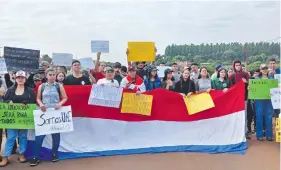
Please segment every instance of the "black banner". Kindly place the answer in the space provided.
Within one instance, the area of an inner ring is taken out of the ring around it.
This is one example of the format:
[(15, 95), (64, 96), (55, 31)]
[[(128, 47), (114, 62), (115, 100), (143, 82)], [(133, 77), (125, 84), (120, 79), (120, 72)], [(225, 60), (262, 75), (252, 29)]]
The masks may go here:
[(8, 72), (9, 71), (13, 70), (14, 71), (22, 70), (28, 72), (34, 72), (38, 71), (39, 67), (40, 50), (35, 50), (18, 48), (10, 47), (4, 47), (4, 56)]

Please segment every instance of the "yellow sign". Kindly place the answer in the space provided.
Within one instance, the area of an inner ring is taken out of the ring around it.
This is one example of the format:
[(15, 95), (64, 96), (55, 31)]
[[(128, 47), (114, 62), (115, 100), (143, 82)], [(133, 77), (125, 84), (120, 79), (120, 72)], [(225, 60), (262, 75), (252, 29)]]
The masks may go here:
[(151, 95), (142, 95), (144, 94), (137, 95), (134, 93), (123, 93), (122, 105), (121, 109), (121, 113), (132, 113), (149, 116), (151, 115), (152, 104), (153, 96)]
[(281, 133), (280, 129), (280, 125), (281, 121), (280, 123), (280, 118), (276, 118), (276, 127), (275, 125), (276, 130), (275, 132), (276, 138), (276, 142), (280, 142), (280, 131)]
[(129, 52), (128, 57), (128, 61), (155, 61), (155, 43), (153, 42), (128, 42), (128, 48)]
[(215, 107), (214, 103), (209, 93), (203, 93), (199, 94), (196, 94), (189, 97), (190, 98), (184, 97), (184, 99), (189, 115), (192, 115), (205, 110)]

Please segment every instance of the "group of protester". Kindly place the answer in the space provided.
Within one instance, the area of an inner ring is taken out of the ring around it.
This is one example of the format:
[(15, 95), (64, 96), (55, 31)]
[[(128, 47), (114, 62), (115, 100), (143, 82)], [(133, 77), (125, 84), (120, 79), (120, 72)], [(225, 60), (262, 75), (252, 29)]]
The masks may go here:
[[(183, 96), (189, 97), (193, 94), (204, 92), (210, 93), (213, 90), (221, 90), (226, 93), (230, 87), (241, 81), (245, 82), (245, 104), (247, 112), (246, 121), (247, 126), (246, 137), (250, 140), (250, 136), (255, 130), (251, 128), (252, 121), (255, 121), (256, 135), (258, 140), (262, 141), (265, 133), (265, 137), (269, 141), (273, 140), (272, 124), (273, 110), (270, 100), (247, 100), (247, 92), (249, 79), (272, 79), (274, 74), (280, 74), (280, 69), (276, 67), (276, 59), (269, 59), (269, 69), (266, 64), (263, 64), (253, 72), (250, 73), (243, 70), (241, 61), (237, 60), (233, 61), (233, 68), (229, 71), (221, 65), (216, 66), (216, 71), (211, 77), (207, 67), (202, 66), (200, 69), (198, 64), (194, 63), (187, 65), (180, 71), (178, 63), (173, 63), (171, 69), (167, 68), (164, 72), (164, 77), (160, 78), (157, 73), (157, 68), (153, 63), (149, 64), (145, 62), (136, 62), (136, 67), (131, 63), (126, 67), (117, 62), (113, 67), (107, 66), (104, 62), (100, 62), (101, 53), (97, 53), (97, 58), (94, 69), (82, 70), (80, 62), (77, 60), (72, 61), (71, 73), (67, 71), (66, 67), (62, 66), (52, 68), (48, 62), (42, 62), (38, 73), (27, 73), (23, 71), (18, 71), (11, 74), (6, 74), (0, 83), (2, 89), (5, 93), (0, 93), (0, 98), (2, 98), (3, 102), (28, 104), (32, 103), (36, 103), (44, 113), (49, 108), (59, 109), (67, 100), (67, 95), (64, 89), (64, 85), (84, 85), (99, 84), (117, 86), (134, 91), (137, 95), (147, 91), (161, 88), (179, 93)], [(4, 155), (0, 167), (6, 166), (9, 162), (8, 157), (15, 151), (16, 143), (16, 138), (18, 138), (19, 146), (19, 162), (23, 163), (28, 161), (24, 156), (27, 145), (27, 130), (6, 129), (7, 138), (4, 150)], [(35, 137), (34, 156), (30, 162), (30, 166), (36, 166), (39, 162), (38, 155), (44, 139), (45, 135)], [(60, 134), (52, 134), (53, 145), (52, 154), (52, 162), (58, 162), (58, 150), (60, 143)]]

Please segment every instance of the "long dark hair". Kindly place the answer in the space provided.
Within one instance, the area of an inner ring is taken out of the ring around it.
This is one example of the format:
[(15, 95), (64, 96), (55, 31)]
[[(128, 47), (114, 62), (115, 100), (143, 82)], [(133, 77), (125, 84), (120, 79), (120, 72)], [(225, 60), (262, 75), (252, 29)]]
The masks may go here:
[(207, 67), (204, 66), (200, 68), (199, 73), (198, 79), (201, 79), (202, 78), (201, 73), (202, 70), (205, 69), (206, 69), (207, 73), (207, 77), (206, 77), (208, 80), (209, 76)]
[(217, 78), (220, 78), (220, 72), (224, 70), (225, 71), (225, 75), (224, 80), (227, 80), (228, 78), (227, 74), (228, 76), (228, 74), (226, 69), (224, 68), (220, 68), (217, 73)]
[[(167, 74), (169, 73), (165, 73), (163, 79), (163, 81), (166, 81), (167, 79)], [(175, 81), (175, 79), (172, 75), (171, 81)]]
[(66, 76), (64, 72), (59, 72), (56, 76), (56, 82), (58, 82), (58, 75), (62, 73), (64, 76), (64, 78), (63, 83), (66, 78)]
[[(183, 70), (181, 75), (180, 78), (179, 82), (181, 87), (181, 90), (183, 90), (183, 82), (184, 80), (183, 75), (184, 71), (188, 71), (189, 73), (189, 77), (187, 78), (187, 82), (189, 82), (189, 85), (191, 80), (192, 81), (190, 78), (190, 71), (188, 69), (184, 69), (186, 70)], [(190, 89), (190, 85), (189, 86)]]

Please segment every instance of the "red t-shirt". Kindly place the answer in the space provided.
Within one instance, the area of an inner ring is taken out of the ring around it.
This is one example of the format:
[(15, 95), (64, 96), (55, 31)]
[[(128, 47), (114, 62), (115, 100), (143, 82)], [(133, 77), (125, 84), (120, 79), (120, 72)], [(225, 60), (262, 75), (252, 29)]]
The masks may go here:
[(106, 78), (105, 77), (104, 73), (100, 72), (96, 72), (93, 70), (91, 70), (90, 74), (91, 72), (91, 74), (96, 80), (97, 81), (100, 79)]

